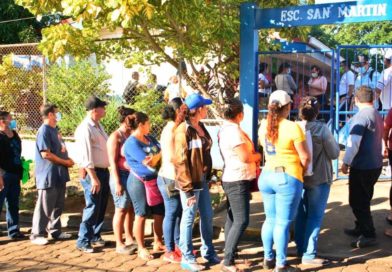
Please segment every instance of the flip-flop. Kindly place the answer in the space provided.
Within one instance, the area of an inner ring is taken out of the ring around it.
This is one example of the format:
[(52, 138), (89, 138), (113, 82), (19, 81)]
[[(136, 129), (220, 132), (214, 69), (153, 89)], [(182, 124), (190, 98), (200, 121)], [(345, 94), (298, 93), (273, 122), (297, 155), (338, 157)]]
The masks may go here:
[(139, 258), (147, 262), (154, 259), (154, 256), (150, 254), (149, 250), (146, 248), (142, 248), (144, 249), (139, 249), (137, 254)]

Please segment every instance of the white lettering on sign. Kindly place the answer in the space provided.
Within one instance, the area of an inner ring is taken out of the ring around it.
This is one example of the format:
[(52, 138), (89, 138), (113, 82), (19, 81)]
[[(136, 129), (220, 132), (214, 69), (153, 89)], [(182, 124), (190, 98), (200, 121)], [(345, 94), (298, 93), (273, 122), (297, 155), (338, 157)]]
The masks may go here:
[(298, 10), (283, 10), (281, 13), (281, 21), (283, 22), (298, 21), (300, 19), (299, 16), (300, 11)]
[(325, 8), (320, 9), (322, 8), (309, 9), (307, 12), (307, 18), (308, 20), (319, 19), (328, 19), (330, 16), (331, 7), (323, 7)]
[(386, 16), (387, 14), (387, 4), (378, 4), (360, 5), (361, 4), (354, 6), (350, 6), (338, 7), (338, 18), (345, 17), (362, 17), (381, 16)]

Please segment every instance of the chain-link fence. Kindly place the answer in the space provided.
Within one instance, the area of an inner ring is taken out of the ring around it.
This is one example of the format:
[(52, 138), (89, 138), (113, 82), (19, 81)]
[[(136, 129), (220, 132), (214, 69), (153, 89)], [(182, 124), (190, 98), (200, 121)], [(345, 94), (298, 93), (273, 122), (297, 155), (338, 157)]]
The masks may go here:
[[(12, 112), (18, 123), (18, 130), (22, 136), (34, 136), (42, 122), (40, 115), (40, 106), (47, 102), (56, 104), (62, 114), (62, 119), (58, 124), (64, 137), (72, 137), (77, 126), (86, 115), (84, 103), (87, 97), (93, 94), (108, 101), (106, 116), (102, 122), (108, 134), (118, 127), (118, 106), (125, 105), (148, 114), (152, 125), (152, 134), (158, 136), (163, 126), (161, 115), (164, 106), (162, 86), (158, 86), (148, 70), (145, 84), (141, 84), (132, 79), (128, 83), (129, 77), (116, 77), (114, 85), (112, 75), (122, 72), (123, 67), (115, 67), (116, 71), (111, 71), (103, 64), (98, 64), (93, 57), (87, 60), (76, 61), (69, 57), (50, 65), (46, 58), (41, 55), (37, 48), (37, 44), (21, 44), (17, 45), (0, 45), (0, 109)], [(113, 85), (120, 86), (115, 91)]]

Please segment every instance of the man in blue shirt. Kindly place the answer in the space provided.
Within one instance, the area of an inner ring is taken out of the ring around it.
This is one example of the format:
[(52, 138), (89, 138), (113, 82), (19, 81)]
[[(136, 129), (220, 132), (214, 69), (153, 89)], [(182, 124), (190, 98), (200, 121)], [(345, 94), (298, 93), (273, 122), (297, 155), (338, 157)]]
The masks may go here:
[(59, 240), (70, 239), (71, 235), (61, 231), (61, 223), (60, 218), (63, 211), (66, 187), (66, 182), (70, 180), (68, 168), (73, 166), (74, 162), (68, 156), (67, 152), (64, 148), (60, 139), (58, 130), (56, 126), (60, 116), (55, 105), (47, 104), (42, 107), (41, 112), (44, 121), (37, 133), (35, 153), (35, 171), (36, 185), (38, 192), (38, 196), (33, 217), (32, 229), (30, 238), (32, 243), (38, 245), (45, 245), (49, 242), (45, 237), (47, 232), (51, 234), (52, 238)]
[(368, 86), (361, 86), (355, 95), (355, 103), (359, 109), (358, 113), (354, 115), (350, 127), (350, 134), (348, 138), (345, 156), (343, 157), (342, 173), (347, 174), (349, 169), (349, 203), (356, 219), (356, 227), (353, 229), (345, 229), (346, 234), (358, 238), (350, 244), (355, 248), (361, 248), (376, 245), (376, 235), (371, 213), (370, 207), (375, 185), (381, 173), (383, 156), (382, 154), (383, 121), (381, 116), (373, 106), (374, 92)]

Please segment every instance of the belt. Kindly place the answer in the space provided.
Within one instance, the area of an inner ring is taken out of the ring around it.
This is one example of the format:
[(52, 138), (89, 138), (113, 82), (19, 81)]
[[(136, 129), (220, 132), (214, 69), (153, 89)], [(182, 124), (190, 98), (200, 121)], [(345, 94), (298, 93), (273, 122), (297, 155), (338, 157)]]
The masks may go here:
[(93, 168), (96, 170), (94, 171), (108, 171), (108, 168), (104, 168), (97, 167)]

